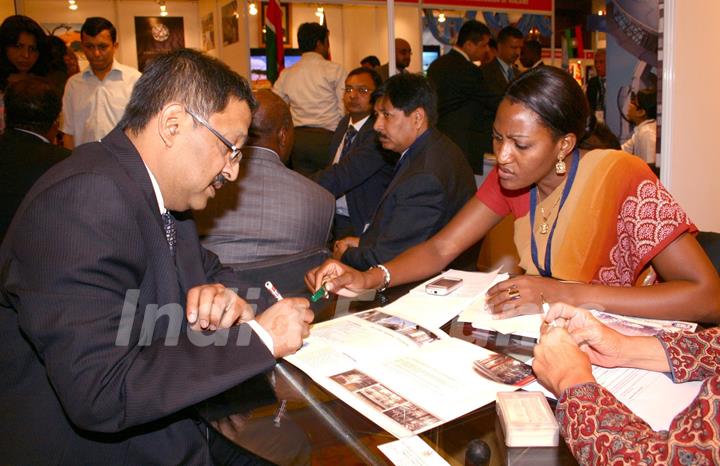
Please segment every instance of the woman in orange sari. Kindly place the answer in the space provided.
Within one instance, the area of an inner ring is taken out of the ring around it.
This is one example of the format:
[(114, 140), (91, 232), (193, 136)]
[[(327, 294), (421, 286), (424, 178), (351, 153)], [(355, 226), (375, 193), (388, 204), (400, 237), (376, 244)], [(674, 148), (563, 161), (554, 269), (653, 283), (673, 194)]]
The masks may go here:
[[(540, 67), (526, 73), (510, 84), (499, 107), (493, 128), (494, 146), (497, 164), (477, 193), (443, 230), (427, 241), (406, 251), (391, 261), (361, 272), (330, 260), (306, 274), (306, 282), (312, 290), (324, 284), (328, 291), (349, 295), (364, 289), (380, 288), (420, 280), (439, 272), (456, 257), (480, 239), (505, 216), (515, 214), (515, 242), (525, 274), (503, 281), (489, 290), (487, 302), (492, 312), (500, 318), (538, 311), (543, 302), (563, 302), (578, 306), (589, 305), (622, 314), (657, 318), (720, 322), (720, 278), (692, 234), (698, 230), (642, 160), (622, 152), (587, 147), (592, 128), (587, 127), (590, 120), (588, 105), (581, 88), (565, 71), (552, 67)], [(654, 286), (635, 286), (648, 265), (652, 266)]]

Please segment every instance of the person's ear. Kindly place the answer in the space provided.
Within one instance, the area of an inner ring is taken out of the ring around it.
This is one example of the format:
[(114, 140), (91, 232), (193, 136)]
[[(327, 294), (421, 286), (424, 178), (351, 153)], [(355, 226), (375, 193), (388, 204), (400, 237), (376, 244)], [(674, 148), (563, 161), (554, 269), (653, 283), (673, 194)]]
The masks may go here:
[(278, 131), (278, 144), (280, 148), (284, 150), (287, 146), (288, 142), (288, 128), (285, 126), (281, 126)]
[(419, 129), (422, 125), (422, 123), (426, 117), (425, 112), (423, 108), (420, 107), (413, 111), (413, 122), (416, 128)]
[(158, 134), (165, 145), (168, 148), (173, 146), (177, 137), (181, 132), (181, 124), (185, 118), (190, 117), (185, 111), (184, 107), (178, 103), (171, 103), (164, 106), (158, 117)]
[(563, 158), (567, 156), (571, 153), (577, 142), (577, 138), (575, 134), (569, 133), (561, 137), (560, 142), (560, 151), (563, 156)]

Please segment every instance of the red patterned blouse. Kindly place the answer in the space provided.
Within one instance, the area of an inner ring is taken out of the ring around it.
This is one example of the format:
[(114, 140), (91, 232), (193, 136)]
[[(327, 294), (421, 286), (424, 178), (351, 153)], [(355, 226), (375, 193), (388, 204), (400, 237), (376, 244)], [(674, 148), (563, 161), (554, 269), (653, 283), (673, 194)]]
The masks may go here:
[(674, 418), (668, 431), (655, 431), (600, 385), (593, 383), (576, 385), (565, 390), (559, 398), (556, 413), (564, 439), (575, 457), (581, 465), (651, 464), (656, 465), (720, 465), (720, 328), (713, 328), (697, 333), (663, 333), (658, 336), (667, 354), (674, 382), (705, 380), (695, 400)]

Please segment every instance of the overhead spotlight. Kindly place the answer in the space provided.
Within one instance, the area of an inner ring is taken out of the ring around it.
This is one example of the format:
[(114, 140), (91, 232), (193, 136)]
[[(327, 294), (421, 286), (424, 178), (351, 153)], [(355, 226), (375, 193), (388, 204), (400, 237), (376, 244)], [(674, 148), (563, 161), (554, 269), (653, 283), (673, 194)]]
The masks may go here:
[(77, 6), (76, 0), (68, 0), (68, 8), (73, 11), (77, 10), (78, 8), (78, 4)]
[(438, 22), (440, 23), (444, 23), (446, 21), (446, 17), (444, 13), (445, 12), (440, 12), (438, 16)]
[(256, 6), (256, 2), (255, 4), (254, 2), (249, 4), (249, 14), (253, 16), (257, 15), (258, 13), (257, 7)]
[(324, 23), (324, 8), (320, 6), (321, 7), (317, 7), (315, 14), (319, 19), (320, 24), (323, 25)]
[(163, 0), (158, 0), (158, 2), (160, 10), (160, 16), (164, 17), (169, 15), (168, 14), (168, 13), (165, 1)]

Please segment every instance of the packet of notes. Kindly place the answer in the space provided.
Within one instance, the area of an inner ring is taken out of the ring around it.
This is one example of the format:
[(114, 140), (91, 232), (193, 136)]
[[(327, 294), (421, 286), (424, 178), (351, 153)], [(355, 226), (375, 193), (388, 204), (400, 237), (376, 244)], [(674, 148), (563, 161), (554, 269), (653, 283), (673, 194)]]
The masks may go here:
[(498, 392), (496, 402), (496, 409), (505, 438), (505, 444), (509, 447), (534, 447), (557, 446), (559, 439), (559, 426), (550, 408), (547, 400), (541, 392)]

